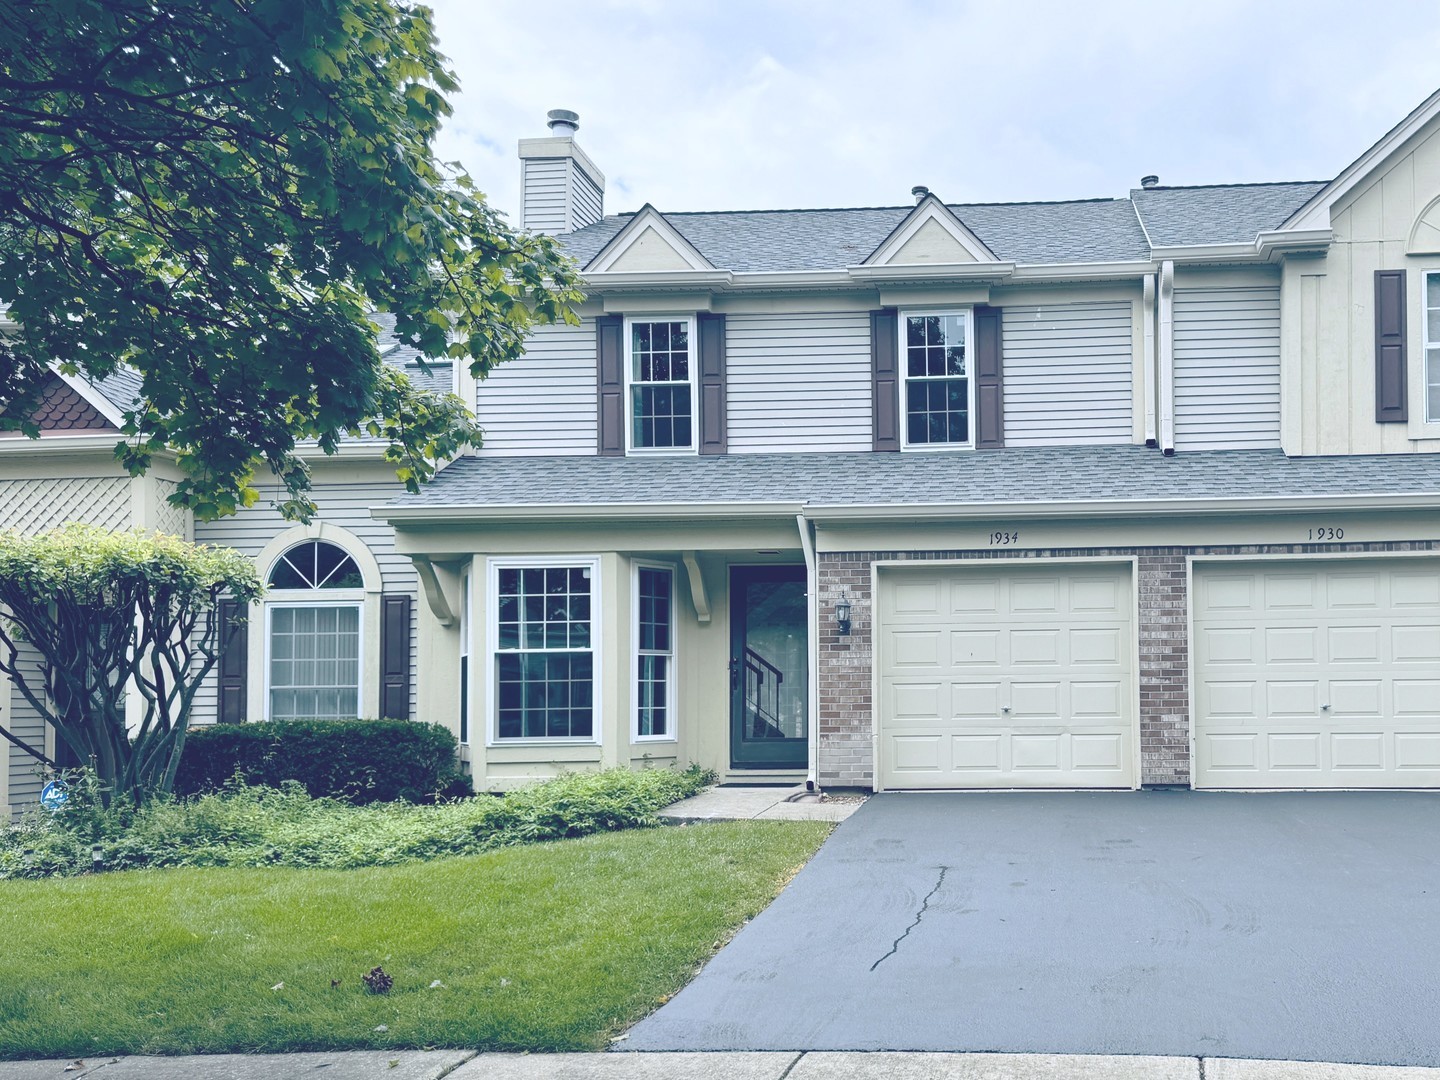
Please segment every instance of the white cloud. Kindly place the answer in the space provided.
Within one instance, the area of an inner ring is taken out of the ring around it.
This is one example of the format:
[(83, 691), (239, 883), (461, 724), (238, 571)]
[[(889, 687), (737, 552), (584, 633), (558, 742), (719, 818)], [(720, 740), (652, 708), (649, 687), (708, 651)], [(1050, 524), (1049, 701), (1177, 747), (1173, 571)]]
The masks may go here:
[(567, 0), (433, 0), (441, 43), (463, 83), (439, 146), (443, 157), (461, 160), (496, 205), (514, 214), (518, 201), (517, 138), (545, 134), (545, 111), (560, 106), (581, 113), (580, 142), (608, 177), (607, 210), (628, 210), (649, 200), (662, 210), (904, 204), (914, 183), (925, 183), (948, 200), (1005, 201), (1121, 195), (1148, 171), (1173, 184), (1324, 178), (1336, 173), (1440, 84), (1440, 8), (1432, 2), (1388, 0), (1382, 18), (1367, 18), (1348, 0), (1195, 3), (876, 0), (686, 2)]

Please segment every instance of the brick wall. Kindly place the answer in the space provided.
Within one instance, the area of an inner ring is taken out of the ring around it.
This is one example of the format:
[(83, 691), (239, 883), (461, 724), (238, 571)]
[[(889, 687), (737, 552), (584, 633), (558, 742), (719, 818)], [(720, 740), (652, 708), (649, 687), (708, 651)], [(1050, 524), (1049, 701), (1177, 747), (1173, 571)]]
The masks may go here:
[[(820, 623), (818, 750), (821, 787), (873, 787), (872, 618), (871, 574), (873, 562), (948, 560), (983, 562), (997, 558), (1070, 559), (1101, 556), (1135, 557), (1138, 562), (1138, 624), (1141, 758), (1142, 784), (1151, 785), (1190, 783), (1189, 725), (1187, 556), (1326, 555), (1399, 551), (1440, 551), (1440, 540), (1320, 545), (1273, 545), (982, 551), (870, 551), (820, 554), (818, 568)], [(852, 629), (848, 636), (839, 635), (832, 613), (843, 592), (852, 603)]]

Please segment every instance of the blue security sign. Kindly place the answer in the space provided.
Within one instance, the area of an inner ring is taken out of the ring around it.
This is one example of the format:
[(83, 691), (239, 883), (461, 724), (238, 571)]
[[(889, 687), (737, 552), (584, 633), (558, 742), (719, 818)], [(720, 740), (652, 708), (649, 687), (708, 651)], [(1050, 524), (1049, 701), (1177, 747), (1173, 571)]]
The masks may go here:
[(52, 812), (62, 809), (69, 800), (68, 786), (61, 780), (53, 780), (44, 785), (40, 797), (41, 805)]

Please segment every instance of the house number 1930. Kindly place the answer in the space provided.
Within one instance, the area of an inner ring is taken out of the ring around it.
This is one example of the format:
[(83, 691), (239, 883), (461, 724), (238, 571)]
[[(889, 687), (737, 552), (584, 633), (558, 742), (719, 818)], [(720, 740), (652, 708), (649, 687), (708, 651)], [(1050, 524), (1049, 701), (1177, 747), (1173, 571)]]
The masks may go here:
[(1308, 539), (1321, 541), (1332, 540), (1341, 540), (1344, 536), (1344, 527), (1326, 526), (1319, 527), (1311, 527), (1308, 531)]
[(996, 531), (988, 534), (990, 546), (1006, 546), (1018, 543), (1019, 539), (1019, 533), (1008, 531)]

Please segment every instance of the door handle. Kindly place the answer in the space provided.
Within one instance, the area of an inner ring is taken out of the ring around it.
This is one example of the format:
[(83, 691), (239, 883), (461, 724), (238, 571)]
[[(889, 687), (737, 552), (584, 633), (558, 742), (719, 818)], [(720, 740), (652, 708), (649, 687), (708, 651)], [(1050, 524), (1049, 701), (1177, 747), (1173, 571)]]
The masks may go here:
[(738, 658), (732, 657), (729, 662), (730, 686), (732, 691), (738, 687), (738, 675), (740, 668), (740, 662)]
[(1010, 706), (1004, 706), (1001, 711), (1005, 714), (1009, 714), (1012, 710)]
[(1321, 711), (1328, 711), (1332, 708), (1330, 704), (1326, 703), (1321, 705)]

